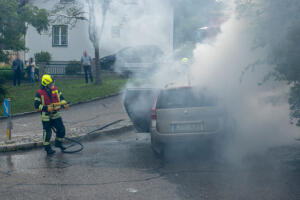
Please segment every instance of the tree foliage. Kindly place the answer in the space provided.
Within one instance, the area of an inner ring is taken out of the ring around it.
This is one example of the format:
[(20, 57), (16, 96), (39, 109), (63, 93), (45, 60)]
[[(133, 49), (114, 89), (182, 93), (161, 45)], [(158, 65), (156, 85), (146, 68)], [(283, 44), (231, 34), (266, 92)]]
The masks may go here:
[(201, 0), (203, 1), (195, 0), (186, 1), (184, 0), (173, 0), (174, 12), (174, 48), (183, 48), (183, 54), (191, 54), (194, 48), (196, 43), (202, 42), (205, 38), (205, 33), (201, 33), (209, 30), (201, 30), (202, 27), (209, 27), (210, 30), (215, 29), (216, 31), (219, 27), (218, 20), (224, 17), (224, 13), (222, 13), (222, 9), (225, 5), (221, 2), (214, 0)]
[(51, 55), (50, 53), (45, 51), (40, 51), (42, 52), (35, 53), (34, 55), (36, 63), (40, 63), (42, 62), (49, 63), (51, 60)]
[[(0, 0), (0, 62), (9, 62), (9, 54), (4, 50), (15, 50), (13, 51), (25, 50), (25, 36), (27, 29), (27, 25), (29, 24), (36, 28), (39, 33), (44, 30), (48, 30), (48, 12), (44, 9), (40, 9), (37, 7), (29, 4), (27, 0)], [(0, 79), (0, 103), (2, 102), (5, 95), (6, 91), (3, 85), (4, 83), (4, 79)]]
[(252, 26), (252, 30), (256, 36), (253, 45), (254, 48), (264, 48), (267, 52), (267, 57), (264, 61), (264, 63), (272, 67), (267, 77), (280, 81), (285, 81), (291, 88), (289, 97), (290, 113), (291, 118), (297, 120), (297, 125), (300, 126), (300, 49), (300, 1), (296, 0), (263, 0), (251, 1), (237, 0), (237, 9), (240, 18), (247, 19)]
[(17, 51), (21, 50), (25, 50), (25, 41), (24, 36), (26, 33), (28, 24), (33, 25), (40, 34), (44, 30), (48, 30), (48, 14), (45, 9), (41, 9), (31, 4), (25, 2), (27, 1), (13, 0), (0, 0), (0, 62), (7, 62), (8, 58), (3, 50), (13, 50)]

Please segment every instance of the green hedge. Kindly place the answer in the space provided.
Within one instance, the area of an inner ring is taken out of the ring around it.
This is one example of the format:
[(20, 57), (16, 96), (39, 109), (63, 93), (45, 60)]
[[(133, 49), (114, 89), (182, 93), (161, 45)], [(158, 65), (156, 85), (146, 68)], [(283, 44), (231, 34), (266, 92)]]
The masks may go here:
[[(0, 69), (0, 79), (3, 78), (1, 79), (9, 80), (13, 80), (13, 71), (11, 70), (4, 70)], [(23, 71), (21, 77), (22, 80), (25, 80), (29, 78), (25, 77), (25, 71)], [(36, 76), (36, 79), (38, 79), (38, 76), (39, 72), (37, 68), (35, 72)]]
[(42, 51), (40, 52), (34, 54), (34, 55), (36, 63), (45, 62), (45, 63), (49, 63), (51, 61), (52, 57), (50, 53), (46, 51)]
[[(13, 71), (11, 70), (4, 69), (0, 69), (0, 79), (2, 78), (6, 80), (13, 80)], [(25, 72), (22, 72), (22, 74), (21, 79), (23, 80), (28, 79), (24, 77)]]
[(6, 64), (1, 66), (0, 65), (0, 70), (6, 70), (4, 69), (8, 70), (12, 69), (12, 66), (8, 64)]
[(78, 61), (70, 61), (67, 66), (66, 69), (66, 75), (75, 75), (80, 73), (81, 71), (81, 63)]

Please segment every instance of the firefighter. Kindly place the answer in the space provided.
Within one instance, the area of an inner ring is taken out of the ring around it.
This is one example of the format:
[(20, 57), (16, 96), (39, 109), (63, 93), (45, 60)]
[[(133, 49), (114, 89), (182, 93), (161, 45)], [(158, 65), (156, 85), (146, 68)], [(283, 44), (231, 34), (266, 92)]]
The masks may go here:
[(191, 86), (191, 81), (189, 69), (189, 64), (190, 66), (189, 59), (187, 57), (183, 57), (185, 58), (182, 58), (181, 62), (183, 66), (185, 69), (183, 70), (186, 70), (187, 81), (189, 86)]
[[(53, 84), (53, 80), (51, 76), (45, 73), (42, 77), (40, 89), (37, 91), (34, 103), (35, 108), (41, 113), (42, 122), (43, 128), (43, 145), (48, 156), (56, 152), (51, 148), (50, 141), (52, 133), (52, 128), (56, 129), (55, 147), (60, 148), (62, 152), (65, 149), (63, 143), (65, 135), (65, 127), (59, 112), (60, 108), (68, 109), (68, 105), (61, 93)], [(60, 103), (64, 106), (54, 106), (53, 107), (54, 103)]]

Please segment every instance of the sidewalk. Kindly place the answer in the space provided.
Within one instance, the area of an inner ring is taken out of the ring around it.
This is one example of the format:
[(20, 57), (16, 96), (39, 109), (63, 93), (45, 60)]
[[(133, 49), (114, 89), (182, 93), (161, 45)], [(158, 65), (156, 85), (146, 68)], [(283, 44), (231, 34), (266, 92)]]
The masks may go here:
[[(86, 134), (103, 126), (112, 122), (123, 119), (123, 121), (96, 132), (92, 134), (106, 133), (129, 130), (133, 128), (132, 124), (122, 104), (122, 95), (116, 95), (114, 96), (79, 104), (72, 105), (68, 111), (61, 111), (61, 115), (63, 119), (66, 129), (66, 137), (73, 138), (77, 138), (86, 136)], [(32, 148), (35, 147), (42, 146), (42, 127), (40, 113), (34, 113), (32, 114), (23, 115), (12, 118), (13, 123), (12, 138), (10, 141), (6, 141), (5, 135), (7, 124), (7, 119), (0, 120), (0, 152)], [(53, 134), (51, 139), (55, 138)]]

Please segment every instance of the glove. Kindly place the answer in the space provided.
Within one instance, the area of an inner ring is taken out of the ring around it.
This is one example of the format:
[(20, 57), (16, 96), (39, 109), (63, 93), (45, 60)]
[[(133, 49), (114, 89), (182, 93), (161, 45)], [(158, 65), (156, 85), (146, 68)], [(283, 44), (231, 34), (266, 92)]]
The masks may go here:
[(50, 106), (47, 106), (47, 111), (51, 113), (52, 112), (54, 111), (54, 107), (52, 105), (48, 105)]
[(66, 104), (63, 106), (65, 110), (68, 110), (69, 109), (69, 105), (67, 104)]
[(54, 106), (54, 110), (57, 111), (58, 111), (62, 108), (59, 106)]

